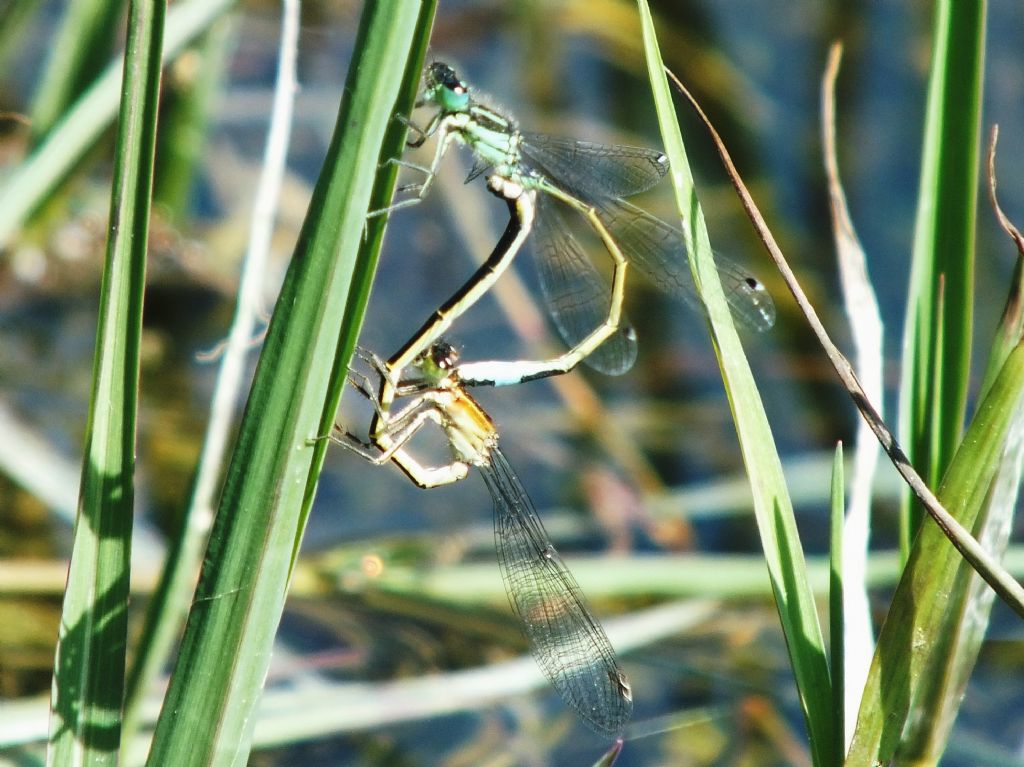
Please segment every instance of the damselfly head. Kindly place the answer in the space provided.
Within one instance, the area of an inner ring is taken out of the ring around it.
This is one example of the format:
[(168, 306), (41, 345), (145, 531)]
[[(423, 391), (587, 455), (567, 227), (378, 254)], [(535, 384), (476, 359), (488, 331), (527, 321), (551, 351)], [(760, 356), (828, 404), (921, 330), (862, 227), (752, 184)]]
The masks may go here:
[(453, 68), (442, 62), (433, 62), (428, 66), (425, 78), (425, 98), (437, 104), (443, 110), (447, 112), (458, 112), (466, 110), (469, 106), (470, 99), (468, 86), (458, 76)]
[(459, 359), (459, 352), (454, 346), (443, 340), (439, 340), (433, 344), (414, 360), (413, 364), (426, 381), (434, 385), (442, 384), (456, 370)]
[(445, 341), (441, 340), (432, 345), (428, 350), (434, 365), (439, 369), (443, 371), (449, 371), (455, 368), (459, 359), (459, 354), (457, 349), (452, 345)]

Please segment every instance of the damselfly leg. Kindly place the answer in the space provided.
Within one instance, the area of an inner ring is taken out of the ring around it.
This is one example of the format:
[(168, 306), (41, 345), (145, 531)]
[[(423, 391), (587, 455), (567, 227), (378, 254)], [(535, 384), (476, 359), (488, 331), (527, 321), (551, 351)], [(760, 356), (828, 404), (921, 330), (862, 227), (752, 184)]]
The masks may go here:
[[(374, 463), (395, 462), (421, 487), (452, 483), (466, 476), (470, 466), (476, 467), (491, 493), (494, 509), (495, 542), (500, 568), (510, 603), (520, 621), (537, 664), (566, 704), (591, 728), (610, 739), (620, 736), (632, 713), (632, 689), (617, 660), (610, 641), (583, 596), (582, 590), (554, 547), (526, 490), (498, 447), (498, 434), (493, 422), (460, 381), (457, 354), (452, 346), (440, 341), (433, 344), (410, 364), (411, 378), (396, 385), (387, 366), (372, 354), (368, 357), (381, 377), (381, 389), (389, 385), (396, 391), (418, 389), (398, 412), (377, 408), (382, 428), (365, 443), (348, 437), (331, 439)], [(446, 435), (453, 456), (450, 465), (429, 469), (431, 485), (414, 472), (424, 467), (409, 452), (409, 443), (427, 422), (436, 423)], [(357, 377), (352, 385), (361, 393), (374, 390)]]

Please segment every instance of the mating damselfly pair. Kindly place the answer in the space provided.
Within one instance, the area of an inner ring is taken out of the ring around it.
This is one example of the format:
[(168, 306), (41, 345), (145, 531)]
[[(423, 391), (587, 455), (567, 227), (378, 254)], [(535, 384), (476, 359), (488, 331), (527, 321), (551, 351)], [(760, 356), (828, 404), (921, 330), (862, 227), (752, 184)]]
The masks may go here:
[[(430, 190), (443, 158), (454, 141), (467, 145), (476, 159), (468, 181), (486, 174), (492, 192), (507, 199), (523, 233), (534, 230), (539, 277), (546, 305), (562, 337), (573, 348), (556, 358), (537, 363), (518, 362), (518, 368), (484, 363), (462, 364), (462, 380), (469, 385), (504, 385), (566, 372), (583, 361), (600, 372), (615, 375), (628, 371), (636, 359), (637, 336), (622, 313), (627, 272), (632, 267), (644, 275), (654, 286), (698, 308), (702, 307), (693, 282), (683, 232), (623, 199), (653, 188), (668, 172), (668, 160), (661, 152), (647, 148), (608, 145), (521, 131), (514, 120), (475, 98), (470, 89), (446, 63), (434, 62), (427, 69), (423, 96), (417, 105), (437, 108), (424, 129), (409, 123), (415, 147), (436, 136), (436, 148), (430, 167), (411, 166), (426, 174), (416, 197), (395, 204), (391, 211), (420, 201)], [(486, 265), (389, 360), (389, 366), (400, 370), (441, 336), (483, 293), (473, 287), (488, 289), (521, 250), (525, 235), (499, 244)], [(760, 280), (731, 262), (719, 260), (717, 267), (732, 313), (743, 325), (761, 331), (773, 326), (775, 306)], [(582, 215), (610, 255), (613, 271), (609, 288), (577, 240), (563, 215), (570, 210)]]
[[(606, 145), (521, 131), (512, 119), (480, 101), (449, 65), (437, 61), (427, 68), (423, 95), (417, 106), (436, 109), (424, 128), (406, 120), (415, 147), (436, 136), (437, 145), (430, 167), (418, 167), (425, 175), (416, 197), (395, 204), (389, 212), (420, 200), (428, 193), (444, 156), (454, 141), (472, 149), (475, 162), (468, 181), (485, 174), (489, 190), (505, 201), (511, 217), (504, 234), (485, 264), (387, 361), (364, 351), (380, 383), (354, 372), (349, 381), (373, 404), (374, 414), (367, 442), (343, 430), (332, 439), (376, 463), (394, 462), (421, 488), (461, 481), (474, 466), (484, 478), (494, 501), (495, 538), (500, 567), (511, 605), (519, 617), (539, 666), (565, 701), (594, 731), (613, 738), (620, 735), (632, 712), (632, 691), (605, 633), (585, 601), (580, 588), (551, 543), (527, 493), (498, 448), (498, 436), (493, 422), (467, 390), (474, 385), (508, 385), (567, 372), (583, 361), (605, 374), (624, 374), (636, 360), (636, 335), (622, 313), (627, 273), (633, 267), (661, 289), (698, 306), (682, 232), (623, 199), (654, 187), (669, 170), (665, 155), (653, 149)], [(542, 289), (551, 317), (570, 349), (554, 359), (459, 363), (454, 348), (440, 338), (499, 278), (533, 234)], [(774, 304), (760, 281), (732, 263), (717, 263), (732, 313), (746, 326), (762, 331), (774, 324)], [(424, 466), (409, 449), (409, 441), (428, 422), (440, 427), (449, 442), (453, 461), (438, 467)], [(607, 285), (564, 218), (571, 210), (583, 217), (612, 259), (612, 283)]]

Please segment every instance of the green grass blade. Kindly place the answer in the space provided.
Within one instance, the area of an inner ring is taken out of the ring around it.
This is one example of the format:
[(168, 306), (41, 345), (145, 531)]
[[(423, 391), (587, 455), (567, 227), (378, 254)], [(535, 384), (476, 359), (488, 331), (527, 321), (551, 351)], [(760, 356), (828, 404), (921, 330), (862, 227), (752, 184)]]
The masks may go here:
[[(943, 725), (936, 718), (944, 715), (951, 669), (947, 662), (964, 663), (958, 644), (965, 625), (965, 611), (971, 592), (973, 573), (937, 525), (925, 524), (918, 535), (880, 635), (849, 756), (849, 764), (887, 763), (901, 749), (915, 752), (928, 737), (911, 729), (906, 746), (900, 745), (909, 713), (913, 720), (938, 727)], [(968, 529), (976, 530), (983, 519), (996, 473), (1002, 465), (1007, 436), (1018, 417), (1024, 384), (1024, 346), (1016, 346), (980, 406), (938, 492), (941, 503)]]
[[(843, 455), (843, 446), (840, 441), (836, 447), (833, 465), (831, 484), (829, 618), (830, 645), (829, 649), (831, 676), (833, 683), (833, 730), (834, 734), (832, 764), (840, 766), (843, 762), (846, 746), (845, 729), (845, 612), (845, 603), (843, 571), (844, 532), (845, 522), (845, 485)], [(850, 586), (859, 589), (865, 586), (859, 583)]]
[[(401, 90), (394, 106), (394, 115), (410, 116), (420, 87), (436, 6), (438, 0), (419, 0), (420, 18), (417, 24), (417, 34), (411, 44)], [(400, 169), (399, 165), (388, 160), (400, 160), (406, 150), (407, 128), (398, 118), (389, 122), (384, 138), (376, 182), (370, 199), (369, 210), (384, 210), (391, 204)], [(352, 292), (349, 296), (354, 316), (362, 317), (369, 299), (372, 277), (383, 240), (388, 216), (375, 216), (365, 221), (365, 237), (367, 257), (357, 263)], [(334, 416), (338, 402), (335, 398), (335, 406), (327, 415), (329, 419), (322, 424), (324, 434), (334, 425)], [(346, 362), (354, 346), (345, 351)]]
[[(937, 0), (933, 52), (929, 87), (908, 312), (904, 330), (903, 381), (900, 404), (902, 440), (910, 460), (931, 488), (938, 484), (959, 443), (964, 417), (969, 376), (972, 317), (975, 221), (979, 160), (979, 135), (985, 31), (985, 0)], [(904, 535), (905, 547), (918, 527), (921, 514), (915, 514)]]
[[(141, 720), (144, 701), (168, 663), (181, 634), (210, 531), (210, 522), (219, 497), (231, 436), (237, 425), (236, 409), (249, 378), (246, 370), (255, 334), (277, 208), (286, 167), (297, 86), (296, 74), (301, 6), (299, 0), (283, 0), (278, 65), (263, 162), (254, 195), (248, 247), (242, 265), (236, 300), (236, 310), (225, 346), (210, 404), (210, 412), (188, 503), (180, 529), (164, 561), (160, 580), (147, 606), (146, 619), (138, 638), (127, 680), (122, 731), (122, 761), (139, 763), (131, 749), (139, 742), (135, 736)], [(220, 62), (227, 54), (213, 50), (219, 45), (229, 49), (226, 33), (232, 26), (225, 18), (206, 35), (202, 44), (206, 58), (217, 58), (216, 74), (220, 73)], [(166, 147), (167, 122), (162, 120), (154, 176), (154, 204), (167, 206), (159, 197), (162, 148)], [(175, 161), (189, 166), (184, 175), (191, 176), (191, 162), (173, 149), (169, 152)], [(206, 80), (221, 82), (201, 64)], [(199, 136), (186, 143), (199, 144)], [(164, 168), (174, 164), (165, 160)]]
[(25, 29), (32, 17), (32, 12), (40, 10), (40, 4), (33, 0), (11, 0), (0, 7), (0, 66), (6, 69), (10, 67), (10, 62), (21, 50), (25, 43), (31, 41), (31, 36), (25, 34)]
[(698, 201), (675, 114), (650, 12), (645, 0), (638, 0), (647, 62), (672, 179), (694, 269), (694, 279), (707, 306), (714, 343), (754, 497), (755, 510), (773, 588), (810, 736), (812, 756), (816, 765), (830, 764), (834, 740), (831, 685), (824, 645), (788, 493), (770, 429), (746, 359), (736, 333), (712, 259), (708, 234)]
[(399, 0), (383, 0), (365, 5), (335, 131), (269, 330), (247, 405), (179, 658), (156, 730), (148, 764), (203, 765), (244, 764), (248, 755), (254, 708), (260, 694), (293, 563), (327, 443), (321, 438), (331, 426), (362, 313), (360, 297), (366, 294), (370, 259), (363, 247), (366, 215), (374, 195), (384, 193), (376, 178), (386, 133), (390, 136), (397, 96), (415, 88), (421, 69), (410, 57), (423, 54), (434, 6)]
[[(94, 83), (63, 116), (44, 141), (4, 179), (0, 187), (0, 251), (6, 246), (25, 222), (70, 173), (110, 125), (117, 113), (121, 88), (122, 68), (118, 62), (110, 65)], [(224, 12), (234, 4), (235, 0), (187, 0), (175, 4), (168, 10), (163, 53), (164, 63), (174, 59), (190, 41), (207, 29)]]
[(37, 144), (57, 122), (75, 98), (91, 84), (104, 68), (113, 49), (113, 40), (124, 5), (124, 0), (73, 0), (66, 7), (58, 34), (50, 46), (50, 53), (31, 110), (33, 144)]
[(165, 7), (161, 0), (133, 0), (130, 8), (107, 249), (102, 284), (89, 423), (71, 565), (61, 620), (51, 707), (49, 765), (116, 763), (123, 697), (133, 500), (135, 433), (142, 310), (160, 74), (160, 59)]
[(186, 57), (194, 65), (170, 69), (169, 74), (178, 69), (188, 70), (183, 76), (166, 78), (154, 177), (154, 201), (165, 220), (177, 223), (182, 221), (189, 211), (193, 182), (198, 164), (202, 161), (211, 109), (223, 83), (230, 56), (234, 49), (230, 36), (234, 26), (231, 17), (216, 22), (190, 49)]
[[(903, 735), (899, 754), (927, 763), (936, 762), (942, 755), (985, 635), (995, 593), (967, 568), (960, 566), (948, 599), (949, 623), (949, 645), (935, 652), (934, 669), (924, 679), (923, 689), (915, 701), (915, 713)], [(992, 345), (979, 397), (983, 407), (1000, 409), (1013, 414), (1007, 427), (1006, 447), (998, 459), (989, 489), (977, 512), (972, 531), (994, 558), (1001, 559), (1005, 554), (1018, 497), (1024, 458), (1024, 407), (1010, 397), (987, 401), (1023, 334), (1020, 304), (1022, 271), (1019, 257), (1003, 314)], [(977, 460), (971, 442), (972, 430), (954, 460)], [(1023, 245), (1020, 234), (995, 206), (1002, 222), (1018, 248)], [(955, 477), (952, 469), (944, 484)], [(989, 467), (984, 463), (980, 469), (987, 473)]]

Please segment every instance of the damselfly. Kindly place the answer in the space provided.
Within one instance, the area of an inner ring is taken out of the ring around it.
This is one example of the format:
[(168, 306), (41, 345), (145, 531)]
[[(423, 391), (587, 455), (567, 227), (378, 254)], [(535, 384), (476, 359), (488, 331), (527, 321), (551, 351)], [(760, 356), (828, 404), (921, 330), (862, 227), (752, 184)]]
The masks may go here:
[[(410, 400), (395, 413), (383, 408), (369, 378), (357, 375), (350, 376), (351, 383), (374, 404), (384, 428), (368, 443), (343, 430), (330, 438), (377, 464), (393, 461), (417, 484), (424, 488), (461, 481), (474, 466), (483, 478), (493, 498), (495, 539), (499, 565), (511, 606), (520, 619), (536, 661), (562, 699), (595, 731), (610, 738), (619, 737), (632, 712), (632, 692), (605, 632), (587, 604), (579, 586), (551, 542), (528, 494), (498, 447), (498, 435), (493, 422), (458, 378), (457, 352), (441, 340), (433, 344), (411, 364), (412, 378), (387, 381), (391, 371), (376, 355), (366, 355), (381, 376), (380, 390), (387, 384), (397, 395)], [(450, 465), (427, 467), (409, 452), (408, 442), (428, 421), (439, 425), (446, 435), (453, 455)]]
[[(468, 85), (446, 63), (434, 62), (426, 69), (424, 94), (416, 106), (434, 106), (437, 110), (424, 129), (409, 123), (409, 129), (419, 135), (409, 145), (417, 147), (436, 134), (436, 150), (416, 198), (397, 203), (396, 208), (422, 199), (431, 188), (436, 172), (453, 141), (470, 147), (476, 159), (469, 179), (483, 174), (509, 182), (512, 188), (537, 192), (535, 218), (521, 228), (527, 231), (536, 225), (540, 281), (549, 311), (565, 341), (574, 348), (600, 328), (602, 343), (585, 355), (564, 355), (545, 367), (534, 363), (530, 377), (560, 373), (584, 359), (597, 370), (617, 375), (631, 368), (636, 356), (636, 336), (622, 315), (626, 263), (636, 267), (658, 287), (699, 307), (682, 232), (622, 198), (653, 188), (669, 169), (666, 157), (654, 149), (606, 145), (521, 131), (513, 119), (476, 98)], [(735, 264), (718, 259), (718, 269), (731, 309), (742, 324), (763, 331), (774, 324), (774, 303), (760, 281)], [(582, 214), (604, 243), (614, 262), (613, 284), (610, 290), (572, 233), (559, 208), (571, 208)], [(442, 333), (428, 322), (405, 348), (415, 357)], [(487, 379), (493, 368), (484, 367), (477, 373), (463, 372), (463, 383), (514, 384), (497, 374)]]

